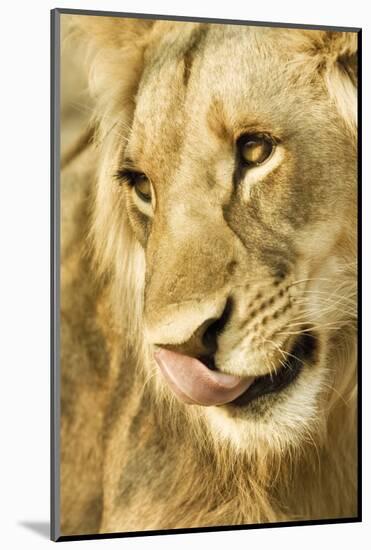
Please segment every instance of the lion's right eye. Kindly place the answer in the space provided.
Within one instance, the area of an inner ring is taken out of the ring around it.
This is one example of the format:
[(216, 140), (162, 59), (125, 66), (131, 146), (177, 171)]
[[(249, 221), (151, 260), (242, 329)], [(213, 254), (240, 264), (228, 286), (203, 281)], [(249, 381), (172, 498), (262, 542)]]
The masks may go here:
[(124, 170), (117, 173), (117, 177), (120, 181), (122, 180), (127, 181), (134, 190), (136, 194), (143, 202), (150, 203), (152, 202), (152, 195), (151, 184), (147, 177), (144, 173)]
[(151, 185), (148, 179), (144, 174), (140, 173), (136, 173), (132, 180), (132, 184), (135, 192), (140, 199), (147, 203), (151, 203), (152, 199)]

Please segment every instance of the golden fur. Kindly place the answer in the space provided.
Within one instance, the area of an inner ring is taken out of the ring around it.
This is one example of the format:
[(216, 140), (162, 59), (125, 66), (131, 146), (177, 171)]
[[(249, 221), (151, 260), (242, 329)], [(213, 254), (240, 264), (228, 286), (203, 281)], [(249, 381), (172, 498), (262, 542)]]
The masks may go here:
[[(93, 108), (94, 145), (86, 132), (67, 153), (62, 179), (62, 377), (61, 504), (62, 534), (178, 528), (356, 516), (356, 499), (356, 34), (86, 17), (62, 17), (62, 25), (71, 26), (86, 55)], [(309, 326), (316, 334), (316, 356), (278, 400), (268, 397), (248, 411), (219, 407), (182, 406), (169, 392), (152, 358), (154, 344), (183, 347), (202, 320), (220, 315), (227, 295), (238, 305), (221, 339), (216, 358), (225, 372), (258, 376), (277, 368), (287, 354), (287, 339)], [(241, 129), (274, 131), (281, 137), (273, 160), (247, 175), (238, 204), (233, 203), (228, 175), (232, 169), (230, 149)], [(113, 177), (127, 156), (134, 158), (139, 170), (149, 174), (157, 195), (152, 211), (135, 202), (132, 191)], [(296, 301), (292, 313), (279, 313), (279, 321), (289, 335), (267, 338), (256, 312), (260, 307), (273, 327), (277, 306), (265, 304), (268, 300)], [(276, 285), (281, 294), (271, 288), (276, 276), (285, 281)], [(284, 256), (294, 267), (286, 272)], [(246, 85), (245, 96), (237, 94)]]

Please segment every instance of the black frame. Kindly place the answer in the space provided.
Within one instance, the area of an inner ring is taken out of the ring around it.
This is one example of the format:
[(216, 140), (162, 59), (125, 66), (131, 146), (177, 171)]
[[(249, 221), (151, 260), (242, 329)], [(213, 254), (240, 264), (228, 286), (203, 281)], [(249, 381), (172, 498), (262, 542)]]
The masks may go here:
[[(51, 232), (50, 236), (51, 252), (51, 399), (51, 416), (50, 427), (51, 449), (51, 494), (50, 531), (51, 539), (57, 542), (79, 540), (122, 538), (161, 535), (243, 530), (295, 526), (353, 523), (362, 522), (362, 370), (362, 307), (361, 298), (362, 276), (362, 222), (361, 218), (362, 206), (362, 29), (357, 27), (331, 26), (308, 24), (278, 23), (230, 19), (226, 19), (104, 11), (56, 8), (51, 11), (51, 141)], [(60, 107), (60, 16), (64, 14), (87, 15), (96, 16), (192, 22), (221, 23), (232, 25), (241, 25), (353, 32), (357, 32), (358, 46), (357, 58), (358, 64), (357, 107), (358, 121), (357, 137), (358, 141), (357, 186), (357, 207), (358, 217), (357, 254), (358, 268), (357, 272), (358, 290), (357, 300), (358, 306), (358, 346), (359, 360), (357, 372), (358, 392), (357, 400), (358, 464), (357, 508), (358, 512), (357, 516), (349, 518), (291, 521), (285, 522), (175, 529), (165, 530), (153, 530), (80, 535), (60, 535), (60, 511), (59, 507), (60, 491), (60, 447), (59, 443), (60, 431), (60, 366), (59, 362), (60, 342), (59, 334), (60, 288)]]

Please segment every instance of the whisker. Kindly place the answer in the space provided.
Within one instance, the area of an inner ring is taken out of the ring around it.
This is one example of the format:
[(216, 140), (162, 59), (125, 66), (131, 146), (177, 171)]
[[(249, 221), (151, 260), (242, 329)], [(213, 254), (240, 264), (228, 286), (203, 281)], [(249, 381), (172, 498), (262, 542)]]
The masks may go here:
[(322, 281), (333, 282), (332, 280), (328, 278), (324, 278), (320, 277), (321, 278), (307, 278), (293, 281), (290, 285), (288, 285), (289, 287), (306, 282), (311, 281)]
[(339, 294), (335, 291), (328, 292), (319, 290), (304, 290), (303, 289), (302, 294), (320, 295), (318, 296), (326, 295), (327, 299), (331, 299), (332, 297), (339, 298), (339, 300), (350, 301), (348, 302), (353, 302), (356, 297), (358, 293), (354, 292), (350, 295), (346, 296)]
[[(303, 364), (305, 365), (306, 363), (294, 355), (284, 350), (275, 342), (264, 337), (263, 336), (264, 341), (271, 344), (276, 348), (278, 352), (282, 354), (285, 359), (286, 359), (286, 356), (290, 356), (299, 361)], [(286, 362), (282, 365), (290, 369), (292, 367), (291, 366), (286, 364)]]
[[(342, 307), (338, 307), (339, 303), (337, 302), (331, 303), (327, 301), (322, 303), (325, 305), (315, 313), (303, 312), (303, 314), (311, 315), (313, 318), (314, 314), (316, 318), (321, 317), (325, 314), (332, 312), (337, 312), (342, 314), (343, 317), (345, 313), (349, 317), (354, 317), (357, 315), (357, 311), (353, 311), (353, 310)], [(305, 306), (309, 305), (312, 306), (311, 301), (305, 300), (297, 300), (295, 303), (300, 306)]]
[[(325, 383), (327, 382), (322, 382), (322, 385), (332, 392), (334, 392), (341, 400), (345, 405), (348, 409), (350, 407), (349, 402), (347, 402), (342, 394), (332, 385)], [(329, 407), (330, 408), (331, 408), (330, 404)]]

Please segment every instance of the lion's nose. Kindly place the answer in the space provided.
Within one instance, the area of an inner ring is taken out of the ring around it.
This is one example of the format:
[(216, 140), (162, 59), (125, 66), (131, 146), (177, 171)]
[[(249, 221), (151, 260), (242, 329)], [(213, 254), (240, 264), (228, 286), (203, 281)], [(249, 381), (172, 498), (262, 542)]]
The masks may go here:
[(199, 328), (202, 343), (208, 355), (214, 354), (217, 350), (217, 341), (218, 335), (222, 332), (228, 321), (230, 317), (232, 310), (232, 299), (228, 298), (221, 316), (216, 319), (209, 319), (203, 323), (203, 325)]
[(159, 346), (176, 351), (183, 354), (195, 357), (210, 357), (214, 355), (217, 350), (217, 342), (219, 334), (223, 331), (231, 315), (232, 309), (232, 298), (226, 299), (216, 315), (209, 316), (198, 324), (197, 328), (182, 341), (174, 341), (171, 331), (163, 330), (160, 340), (158, 337), (153, 343)]

